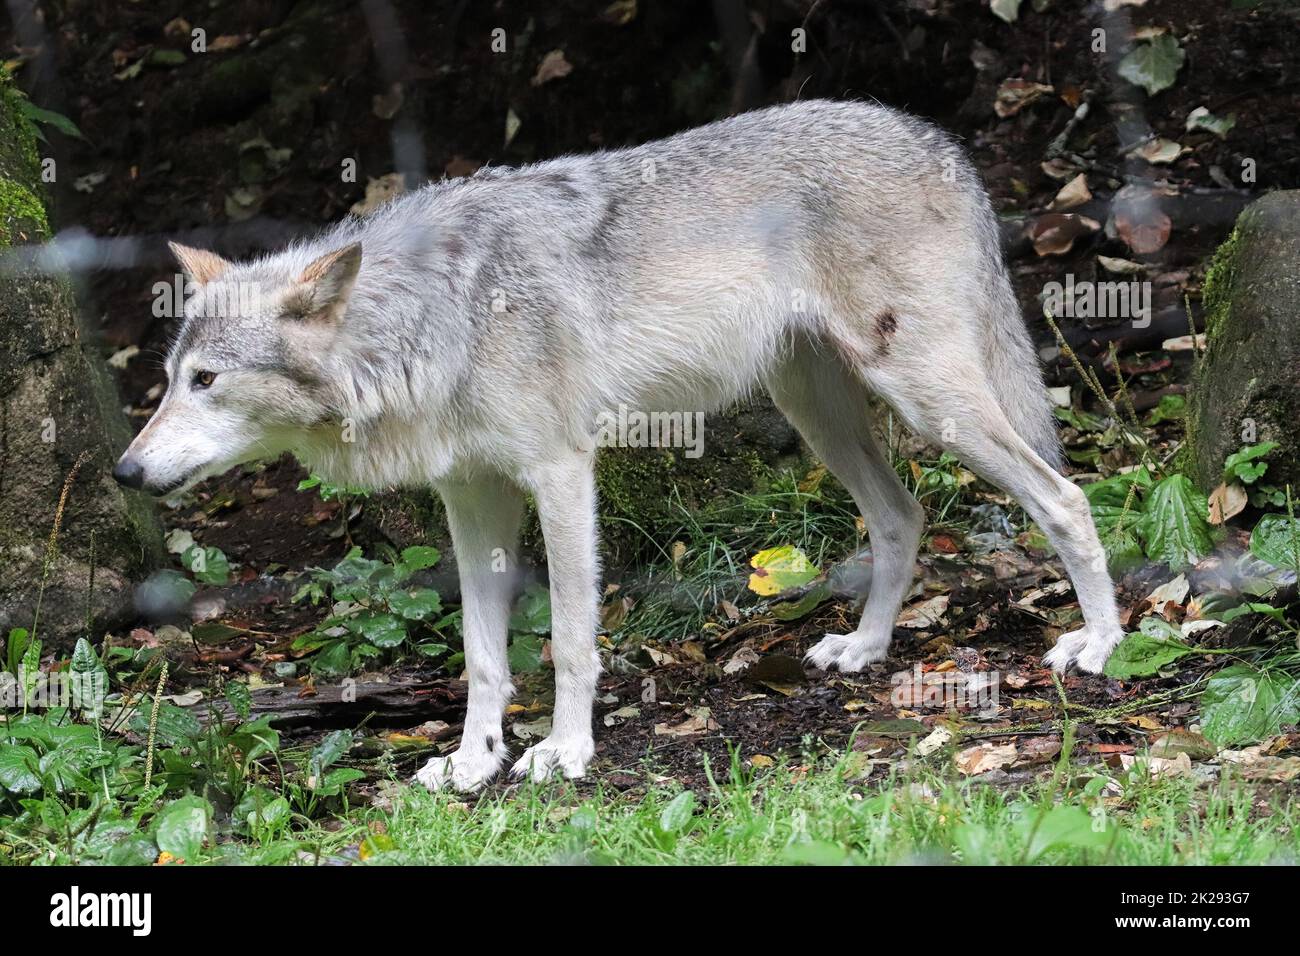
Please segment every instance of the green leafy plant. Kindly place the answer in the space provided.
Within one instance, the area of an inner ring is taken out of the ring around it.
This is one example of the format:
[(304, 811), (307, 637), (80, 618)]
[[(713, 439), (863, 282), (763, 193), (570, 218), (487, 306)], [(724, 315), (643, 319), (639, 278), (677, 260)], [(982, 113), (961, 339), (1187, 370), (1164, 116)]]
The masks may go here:
[(1172, 34), (1162, 33), (1147, 42), (1140, 43), (1121, 59), (1118, 68), (1119, 75), (1130, 82), (1145, 89), (1148, 95), (1152, 96), (1174, 85), (1178, 73), (1184, 63), (1186, 55)]
[(230, 584), (231, 572), (229, 561), (224, 553), (216, 547), (204, 547), (196, 544), (188, 548), (180, 557), (182, 565), (201, 583), (219, 586)]
[(63, 114), (33, 104), (20, 90), (13, 90), (17, 115), (25, 122), (32, 134), (43, 142), (47, 141), (40, 125), (48, 126), (68, 136), (79, 139), (85, 138), (75, 123)]
[(1300, 681), (1276, 668), (1260, 668), (1243, 663), (1227, 667), (1211, 677), (1201, 698), (1202, 731), (1207, 738), (1221, 746), (1228, 746), (1253, 743), (1277, 733), (1284, 724), (1300, 723)]
[(520, 672), (534, 672), (542, 670), (544, 638), (551, 632), (551, 611), (549, 590), (542, 585), (533, 583), (529, 585), (517, 601), (509, 621), (510, 641), (508, 657), (512, 670)]
[(1300, 522), (1290, 515), (1270, 514), (1261, 518), (1253, 530), (1250, 539), (1250, 549), (1252, 554), (1275, 567), (1300, 572)]
[(1140, 468), (1083, 487), (1112, 569), (1119, 571), (1141, 564), (1144, 559), (1166, 564), (1174, 570), (1184, 569), (1209, 554), (1214, 546), (1218, 532), (1208, 521), (1208, 501), (1185, 475), (1174, 474), (1155, 482), (1147, 468)]
[(369, 497), (370, 490), (362, 486), (340, 485), (329, 482), (317, 474), (312, 474), (306, 479), (300, 481), (297, 487), (297, 491), (317, 490), (320, 498), (325, 502), (352, 497)]
[(361, 668), (367, 661), (395, 653), (400, 649), (412, 645), (417, 652), (436, 659), (446, 654), (450, 648), (441, 638), (457, 620), (457, 614), (445, 614), (438, 593), (432, 588), (409, 584), (412, 574), (436, 565), (441, 556), (436, 548), (415, 545), (404, 550), (393, 562), (365, 558), (356, 546), (332, 569), (312, 568), (308, 579), (293, 597), (294, 602), (309, 599), (314, 605), (327, 598), (332, 604), (332, 613), (312, 631), (294, 640), (293, 650), (312, 653), (312, 672), (335, 677)]
[(1263, 459), (1280, 446), (1275, 442), (1266, 441), (1240, 448), (1226, 458), (1223, 473), (1223, 481), (1228, 484), (1237, 483), (1245, 488), (1249, 502), (1257, 508), (1280, 507), (1286, 505), (1286, 494), (1284, 489), (1260, 480), (1268, 469), (1268, 463)]

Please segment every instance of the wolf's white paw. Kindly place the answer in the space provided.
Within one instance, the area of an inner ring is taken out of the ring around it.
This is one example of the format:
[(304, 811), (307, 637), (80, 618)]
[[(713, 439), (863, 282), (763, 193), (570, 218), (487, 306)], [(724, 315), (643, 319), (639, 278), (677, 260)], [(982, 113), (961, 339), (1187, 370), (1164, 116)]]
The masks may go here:
[(1088, 673), (1101, 674), (1117, 642), (1103, 641), (1104, 642), (1089, 643), (1076, 659), (1076, 665), (1082, 670)]
[(1086, 644), (1090, 636), (1087, 629), (1083, 628), (1060, 636), (1052, 648), (1043, 656), (1042, 661), (1058, 673), (1064, 673), (1076, 659)]
[(565, 739), (553, 736), (546, 738), (526, 751), (512, 768), (511, 775), (517, 779), (529, 776), (535, 781), (545, 781), (558, 771), (571, 780), (585, 775), (587, 765), (594, 755), (594, 742), (591, 736), (582, 737)]
[(1059, 673), (1063, 673), (1073, 664), (1084, 672), (1096, 674), (1101, 673), (1110, 655), (1118, 641), (1100, 637), (1086, 627), (1061, 636), (1050, 650), (1043, 658), (1043, 662)]
[(846, 635), (828, 634), (805, 655), (805, 661), (823, 670), (828, 670), (834, 667), (845, 673), (858, 672), (870, 664), (886, 659), (890, 636), (870, 637), (856, 633)]
[(430, 759), (415, 775), (415, 780), (433, 792), (449, 785), (458, 791), (469, 792), (481, 788), (495, 776), (505, 755), (504, 747), (499, 754), (484, 750), (468, 751), (462, 748), (448, 756)]

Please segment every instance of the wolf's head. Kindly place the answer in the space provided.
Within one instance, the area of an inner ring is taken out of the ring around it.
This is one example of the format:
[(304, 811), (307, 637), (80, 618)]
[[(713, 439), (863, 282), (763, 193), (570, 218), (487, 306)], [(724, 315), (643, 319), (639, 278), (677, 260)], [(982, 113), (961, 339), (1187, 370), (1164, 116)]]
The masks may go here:
[(172, 244), (171, 248), (195, 291), (186, 298), (183, 324), (165, 362), (169, 386), (156, 412), (119, 460), (112, 473), (119, 483), (161, 497), (179, 494), (205, 478), (250, 460), (277, 456), (301, 442), (305, 435), (338, 417), (331, 351), (360, 267), (362, 251), (359, 242), (345, 245), (304, 264), (302, 256), (282, 255), (246, 263), (230, 263), (215, 254)]

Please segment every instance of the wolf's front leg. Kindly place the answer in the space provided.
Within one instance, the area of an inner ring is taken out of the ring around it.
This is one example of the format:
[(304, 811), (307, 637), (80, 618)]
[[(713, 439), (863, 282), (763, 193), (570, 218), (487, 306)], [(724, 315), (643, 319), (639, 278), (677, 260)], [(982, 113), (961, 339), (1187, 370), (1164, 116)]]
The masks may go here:
[(592, 712), (599, 661), (595, 646), (598, 571), (593, 456), (575, 452), (559, 462), (552, 462), (532, 469), (526, 478), (536, 502), (546, 545), (550, 583), (552, 627), (551, 650), (556, 674), (556, 696), (551, 735), (524, 753), (511, 772), (516, 776), (528, 775), (542, 781), (558, 771), (571, 778), (582, 776), (594, 752)]
[(450, 785), (461, 791), (476, 790), (494, 777), (508, 754), (502, 731), (502, 713), (513, 693), (507, 658), (507, 628), (517, 569), (517, 542), (523, 507), (522, 493), (503, 479), (485, 478), (470, 484), (441, 485), (438, 489), (446, 508), (461, 585), (465, 658), (469, 681), (469, 698), (460, 747), (451, 756), (431, 759), (416, 775), (419, 782), (432, 790)]

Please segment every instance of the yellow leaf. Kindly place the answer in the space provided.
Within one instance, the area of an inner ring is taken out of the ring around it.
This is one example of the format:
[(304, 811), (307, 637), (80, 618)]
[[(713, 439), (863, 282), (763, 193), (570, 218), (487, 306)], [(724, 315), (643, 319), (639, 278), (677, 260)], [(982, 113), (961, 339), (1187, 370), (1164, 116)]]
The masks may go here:
[(807, 583), (816, 578), (819, 572), (800, 549), (791, 544), (762, 551), (752, 557), (750, 563), (757, 570), (749, 577), (748, 586), (751, 591), (762, 596), (772, 596)]

